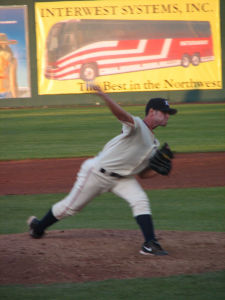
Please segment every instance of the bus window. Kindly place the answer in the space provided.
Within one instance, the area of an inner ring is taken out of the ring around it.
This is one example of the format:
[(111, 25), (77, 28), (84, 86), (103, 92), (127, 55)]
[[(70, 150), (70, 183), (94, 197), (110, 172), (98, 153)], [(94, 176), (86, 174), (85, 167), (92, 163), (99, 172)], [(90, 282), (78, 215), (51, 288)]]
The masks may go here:
[(49, 35), (47, 39), (47, 43), (48, 61), (49, 63), (54, 62), (58, 59), (60, 55), (59, 51), (60, 45), (60, 35), (63, 24), (59, 23), (57, 24), (55, 24), (51, 29), (49, 33)]
[(203, 22), (193, 22), (193, 28), (196, 33), (196, 36), (199, 37), (207, 37), (211, 36), (211, 32), (209, 22), (205, 22), (207, 21)]
[(78, 46), (77, 44), (76, 31), (76, 24), (74, 23), (65, 23), (65, 25), (62, 30), (60, 36), (60, 45), (59, 49), (60, 53), (60, 57), (62, 57), (76, 50)]
[(63, 33), (61, 39), (60, 52), (61, 56), (64, 56), (73, 51), (77, 49), (77, 44), (76, 39), (74, 33), (65, 33), (64, 31), (64, 35)]

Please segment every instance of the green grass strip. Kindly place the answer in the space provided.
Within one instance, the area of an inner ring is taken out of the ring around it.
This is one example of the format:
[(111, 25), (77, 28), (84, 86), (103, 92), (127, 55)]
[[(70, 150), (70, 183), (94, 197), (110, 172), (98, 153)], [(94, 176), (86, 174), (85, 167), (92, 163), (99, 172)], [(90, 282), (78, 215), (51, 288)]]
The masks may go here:
[(224, 282), (225, 278), (225, 271), (216, 272), (194, 275), (188, 275), (174, 276), (162, 278), (158, 278), (121, 280), (110, 280), (97, 282), (75, 283), (57, 284), (51, 285), (15, 286), (1, 286), (0, 289), (1, 298), (5, 300), (11, 300), (30, 299), (35, 300), (39, 299), (58, 300), (66, 299), (67, 300), (85, 300), (89, 299), (100, 300), (138, 300), (149, 300), (147, 299), (161, 300), (224, 300), (225, 288)]
[[(121, 125), (110, 112), (108, 108), (104, 107), (86, 107), (58, 108), (8, 109), (1, 110), (0, 117), (0, 124), (1, 128), (0, 135), (1, 144), (0, 151), (0, 160), (9, 160), (35, 158), (69, 157), (80, 156), (91, 156), (97, 154), (108, 140), (121, 132)], [(178, 114), (171, 117), (166, 128), (157, 128), (155, 131), (157, 137), (162, 143), (166, 141), (171, 145), (172, 149), (178, 152), (190, 152), (225, 151), (224, 135), (225, 105), (221, 103), (219, 104), (192, 104), (174, 105), (178, 110)], [(130, 106), (124, 108), (129, 112), (142, 118), (144, 117), (144, 106)]]
[[(217, 231), (223, 232), (225, 229), (225, 220), (224, 216), (225, 202), (225, 187), (213, 188), (172, 189), (147, 191), (150, 199), (156, 229), (165, 230), (207, 231)], [(52, 230), (61, 229), (82, 228), (117, 229), (138, 229), (137, 225), (132, 216), (131, 211), (127, 203), (123, 200), (110, 193), (106, 193), (95, 199), (84, 208), (80, 213), (75, 216), (69, 217), (57, 223), (50, 228)], [(35, 215), (39, 218), (43, 216), (52, 205), (63, 198), (66, 194), (42, 194), (40, 195), (9, 195), (0, 197), (0, 233), (5, 234), (27, 232), (27, 227), (25, 222), (28, 216)]]

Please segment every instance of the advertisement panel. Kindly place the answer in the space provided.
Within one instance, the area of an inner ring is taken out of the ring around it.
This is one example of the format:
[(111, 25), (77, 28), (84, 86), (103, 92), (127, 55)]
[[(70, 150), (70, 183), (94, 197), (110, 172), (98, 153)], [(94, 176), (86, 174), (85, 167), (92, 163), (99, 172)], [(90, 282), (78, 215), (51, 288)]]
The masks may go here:
[(150, 1), (142, 0), (116, 1), (111, 2), (102, 1), (44, 2), (35, 4), (38, 65), (38, 86), (39, 94), (63, 94), (92, 92), (88, 81), (94, 81), (98, 83), (108, 92), (147, 91), (206, 89), (222, 89), (219, 0), (180, 1), (176, 2), (171, 0), (167, 1), (159, 0)]
[(31, 97), (30, 80), (29, 51), (28, 40), (27, 13), (27, 6), (0, 6), (0, 98), (18, 98)]

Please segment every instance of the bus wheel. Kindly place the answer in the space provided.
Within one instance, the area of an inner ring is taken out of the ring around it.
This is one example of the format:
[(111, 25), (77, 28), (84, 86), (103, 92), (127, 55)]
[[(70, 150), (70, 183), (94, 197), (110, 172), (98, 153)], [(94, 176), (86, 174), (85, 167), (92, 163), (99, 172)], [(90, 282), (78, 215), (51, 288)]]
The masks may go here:
[(194, 53), (191, 58), (192, 65), (194, 66), (198, 66), (200, 62), (200, 57), (199, 53)]
[(186, 67), (188, 67), (190, 63), (190, 56), (188, 54), (184, 54), (181, 59), (181, 66)]
[(92, 63), (86, 63), (88, 64), (84, 64), (81, 69), (80, 74), (80, 78), (85, 81), (91, 81), (95, 79), (98, 75), (98, 72), (96, 64)]

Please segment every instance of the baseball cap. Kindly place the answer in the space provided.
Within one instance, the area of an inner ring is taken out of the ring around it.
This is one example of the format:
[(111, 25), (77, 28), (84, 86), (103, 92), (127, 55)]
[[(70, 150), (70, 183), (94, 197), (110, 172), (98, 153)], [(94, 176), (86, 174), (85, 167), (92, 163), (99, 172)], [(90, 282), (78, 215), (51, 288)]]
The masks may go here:
[(149, 100), (146, 106), (145, 110), (146, 116), (151, 108), (153, 108), (152, 109), (161, 111), (167, 113), (171, 115), (173, 115), (177, 113), (177, 110), (173, 108), (170, 107), (168, 101), (166, 99), (162, 98), (153, 98)]

